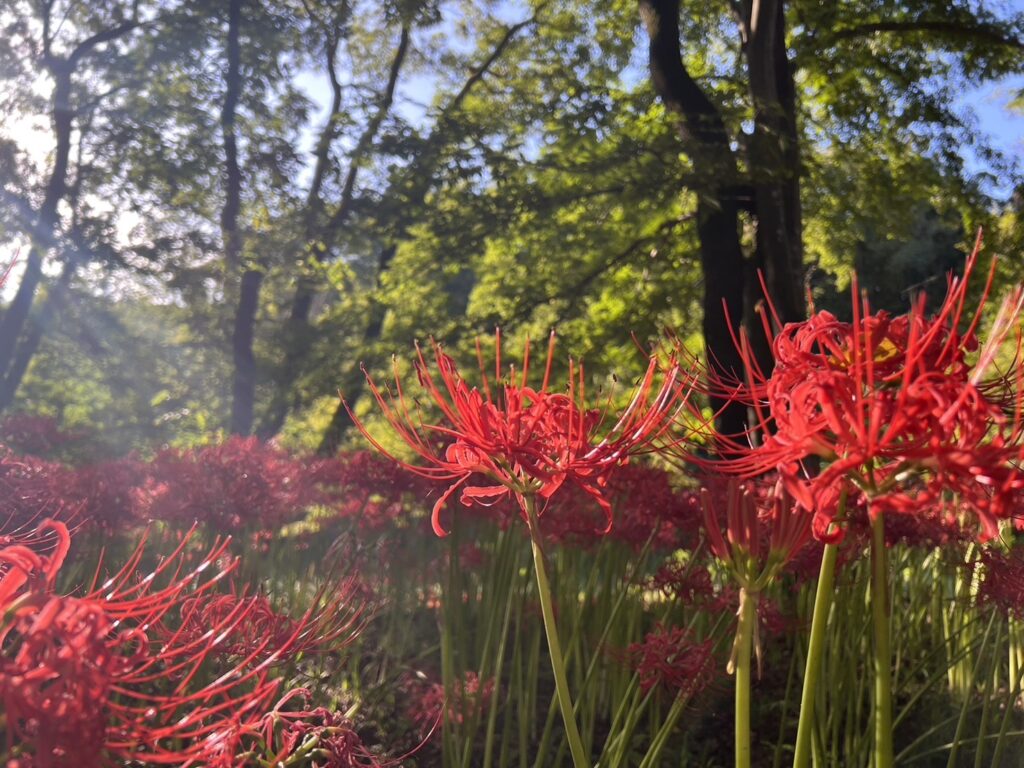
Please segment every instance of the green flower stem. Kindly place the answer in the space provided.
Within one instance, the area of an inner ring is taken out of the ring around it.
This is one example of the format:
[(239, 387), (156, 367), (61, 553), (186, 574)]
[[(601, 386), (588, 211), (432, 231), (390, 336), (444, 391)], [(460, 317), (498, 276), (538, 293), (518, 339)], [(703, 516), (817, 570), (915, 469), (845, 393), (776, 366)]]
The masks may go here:
[(752, 649), (752, 642), (757, 616), (756, 611), (758, 595), (742, 587), (740, 591), (739, 616), (736, 639), (734, 664), (735, 680), (735, 768), (751, 768), (751, 739), (750, 716)]
[(569, 690), (561, 648), (557, 632), (552, 604), (550, 585), (547, 577), (536, 512), (535, 502), (532, 495), (524, 495), (523, 498), (527, 513), (539, 597), (555, 683), (557, 697), (563, 718), (567, 739), (575, 768), (591, 768), (574, 716), (574, 709)]
[(871, 559), (872, 567), (871, 594), (874, 646), (875, 698), (874, 702), (875, 750), (874, 768), (892, 768), (894, 763), (893, 752), (891, 675), (891, 645), (889, 621), (889, 596), (888, 563), (884, 532), (884, 515), (879, 511), (871, 521), (872, 531)]
[(817, 681), (820, 672), (826, 634), (826, 628), (832, 600), (834, 574), (838, 548), (836, 544), (828, 543), (824, 547), (815, 597), (810, 634), (801, 698), (796, 745), (793, 764), (794, 768), (809, 768), (811, 760), (811, 742)]

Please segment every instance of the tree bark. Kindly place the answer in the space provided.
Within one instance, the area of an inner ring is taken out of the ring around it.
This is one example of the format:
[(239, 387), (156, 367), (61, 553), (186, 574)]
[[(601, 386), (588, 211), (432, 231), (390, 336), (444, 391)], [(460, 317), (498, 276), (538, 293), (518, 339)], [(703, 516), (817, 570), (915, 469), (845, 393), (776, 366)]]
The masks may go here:
[(252, 432), (256, 383), (256, 366), (253, 348), (255, 324), (263, 275), (263, 271), (256, 269), (247, 269), (242, 276), (232, 338), (234, 373), (232, 392), (231, 433), (238, 435), (248, 435)]
[(51, 328), (65, 302), (67, 291), (78, 267), (77, 258), (69, 257), (65, 261), (60, 275), (47, 295), (35, 318), (28, 321), (28, 332), (22, 342), (17, 348), (6, 374), (0, 382), (0, 411), (4, 411), (10, 407), (32, 359), (37, 351), (43, 337)]
[[(653, 85), (666, 108), (677, 117), (677, 127), (694, 165), (700, 259), (704, 278), (703, 329), (708, 365), (725, 380), (742, 379), (743, 363), (729, 331), (730, 324), (737, 331), (742, 324), (745, 300), (745, 262), (739, 233), (740, 177), (728, 134), (719, 111), (687, 71), (682, 61), (679, 38), (679, 0), (640, 0), (640, 13), (650, 39), (649, 64)], [(714, 394), (710, 401), (717, 414), (717, 427), (723, 434), (738, 434), (746, 428), (747, 412), (743, 405)]]
[(757, 215), (756, 262), (763, 275), (774, 306), (783, 322), (794, 322), (804, 318), (805, 310), (802, 292), (802, 221), (799, 179), (799, 146), (796, 125), (796, 92), (785, 43), (784, 0), (744, 0), (744, 35), (750, 94), (754, 109), (754, 133), (749, 146), (749, 163)]
[[(225, 95), (220, 117), (225, 157), (225, 201), (221, 214), (221, 229), (227, 275), (242, 265), (243, 239), (239, 224), (241, 205), (242, 174), (239, 161), (236, 131), (236, 112), (242, 86), (240, 29), (242, 24), (242, 0), (229, 0), (226, 51)], [(247, 266), (242, 272), (231, 340), (233, 364), (232, 399), (229, 429), (232, 434), (247, 435), (252, 431), (255, 398), (256, 370), (253, 348), (255, 323), (263, 274), (262, 270)]]
[(16, 345), (23, 331), (39, 285), (42, 279), (42, 265), (45, 254), (52, 247), (58, 223), (58, 207), (66, 192), (74, 110), (71, 102), (72, 76), (73, 69), (67, 61), (51, 60), (48, 68), (54, 79), (52, 121), (56, 144), (53, 167), (48, 180), (43, 200), (31, 232), (31, 246), (25, 262), (25, 269), (18, 289), (11, 303), (0, 320), (0, 375), (5, 374), (12, 364)]
[(54, 161), (39, 210), (31, 226), (31, 243), (22, 278), (14, 298), (0, 320), (0, 376), (4, 376), (15, 362), (15, 347), (25, 328), (38, 287), (43, 277), (42, 269), (43, 259), (55, 242), (59, 223), (59, 206), (66, 194), (73, 124), (76, 114), (72, 99), (73, 77), (80, 62), (99, 46), (117, 39), (136, 29), (140, 24), (134, 16), (117, 25), (99, 31), (82, 41), (65, 57), (53, 54), (52, 2), (42, 5), (41, 67), (49, 73), (54, 82), (51, 117), (55, 142)]

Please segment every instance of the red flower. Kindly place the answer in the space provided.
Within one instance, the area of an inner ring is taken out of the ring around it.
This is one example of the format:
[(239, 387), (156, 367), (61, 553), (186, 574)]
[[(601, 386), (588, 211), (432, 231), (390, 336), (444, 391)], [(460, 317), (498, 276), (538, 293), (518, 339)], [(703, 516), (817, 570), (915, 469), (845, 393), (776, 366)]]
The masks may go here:
[[(727, 469), (749, 477), (776, 470), (800, 505), (816, 512), (815, 531), (818, 536), (841, 537), (843, 528), (830, 530), (840, 489), (864, 494), (870, 501), (870, 511), (916, 512), (954, 492), (976, 513), (986, 538), (996, 533), (996, 520), (1010, 516), (1013, 498), (1024, 485), (1024, 476), (1017, 470), (1022, 434), (1020, 381), (1000, 387), (984, 382), (998, 349), (1020, 315), (1024, 294), (1018, 288), (1003, 304), (984, 347), (978, 350), (976, 332), (992, 280), (991, 271), (979, 306), (968, 310), (967, 284), (977, 261), (980, 238), (960, 279), (951, 277), (945, 301), (931, 317), (926, 314), (923, 295), (903, 317), (871, 312), (853, 285), (853, 321), (845, 324), (826, 312), (816, 312), (805, 322), (787, 324), (773, 339), (775, 366), (770, 378), (761, 373), (744, 338), (737, 341), (746, 356), (751, 383), (739, 389), (725, 381), (716, 383), (719, 390), (732, 387), (732, 395), (749, 401), (757, 414), (763, 442), (754, 449), (737, 439), (722, 439)], [(807, 459), (826, 461), (824, 469), (813, 477)], [(976, 351), (976, 361), (971, 364), (967, 354)]]
[(641, 688), (646, 691), (660, 684), (687, 700), (706, 688), (716, 679), (714, 648), (714, 642), (710, 639), (699, 642), (693, 640), (686, 629), (659, 627), (645, 636), (644, 640), (630, 645), (625, 652), (625, 659), (638, 672)]
[(409, 681), (411, 689), (407, 712), (409, 718), (419, 727), (425, 738), (435, 733), (439, 735), (442, 716), (446, 713), (450, 722), (460, 724), (464, 723), (474, 718), (481, 718), (487, 713), (494, 691), (494, 678), (481, 681), (475, 672), (467, 670), (462, 677), (454, 681), (452, 692), (448, 693), (442, 683), (424, 683), (414, 678)]
[(142, 493), (149, 518), (162, 521), (203, 522), (215, 530), (229, 532), (258, 529), (275, 530), (303, 515), (307, 506), (325, 500), (320, 487), (321, 463), (293, 457), (276, 447), (253, 438), (233, 437), (222, 443), (183, 451), (168, 449), (158, 454), (150, 465), (150, 478)]
[(351, 578), (337, 584), (330, 584), (330, 589), (324, 588), (311, 600), (311, 606), (301, 618), (295, 618), (276, 611), (265, 596), (259, 595), (203, 593), (185, 600), (181, 603), (179, 625), (171, 630), (171, 637), (178, 643), (197, 641), (209, 642), (210, 627), (226, 627), (211, 644), (211, 654), (239, 658), (272, 658), (275, 663), (289, 662), (299, 655), (329, 650), (337, 651), (349, 644), (365, 626), (366, 603), (357, 606), (356, 596), (364, 597), (362, 584)]
[[(717, 482), (709, 483), (716, 492), (702, 487), (702, 505), (707, 538), (712, 553), (725, 564), (740, 586), (750, 592), (759, 593), (775, 578), (781, 569), (810, 539), (812, 530), (812, 514), (796, 505), (780, 482), (758, 488), (752, 484), (743, 487), (735, 478), (716, 478)], [(722, 535), (723, 515), (726, 535)]]
[[(610, 428), (602, 428), (607, 414), (586, 407), (584, 366), (570, 363), (567, 393), (558, 393), (548, 390), (554, 350), (554, 333), (550, 339), (544, 375), (539, 389), (528, 386), (530, 351), (527, 343), (521, 373), (511, 366), (507, 377), (502, 379), (500, 334), (496, 335), (495, 382), (486, 376), (478, 343), (481, 378), (480, 388), (470, 386), (459, 373), (453, 360), (434, 343), (434, 373), (418, 346), (416, 368), (419, 381), (443, 416), (442, 424), (425, 424), (420, 413), (414, 413), (395, 368), (395, 390), (386, 394), (367, 376), (371, 390), (391, 427), (427, 465), (414, 465), (392, 458), (418, 475), (450, 484), (433, 507), (432, 524), (439, 537), (445, 535), (439, 514), (450, 497), (461, 488), (461, 503), (489, 505), (511, 496), (524, 508), (524, 497), (535, 494), (547, 502), (563, 485), (574, 485), (596, 499), (606, 515), (605, 533), (613, 523), (606, 488), (611, 473), (631, 455), (642, 452), (666, 432), (686, 402), (692, 380), (673, 358), (666, 368), (660, 388), (654, 388), (659, 366), (653, 357), (627, 408)], [(380, 452), (392, 456), (369, 433), (353, 413), (353, 421)]]
[(978, 598), (980, 602), (997, 607), (1001, 611), (1018, 619), (1024, 617), (1024, 553), (1019, 547), (1006, 553), (995, 551), (983, 552), (982, 559), (984, 579), (979, 587)]
[(253, 763), (278, 766), (292, 763), (291, 759), (303, 758), (302, 764), (322, 768), (383, 768), (401, 763), (401, 759), (384, 761), (372, 754), (362, 741), (349, 720), (339, 713), (322, 708), (295, 711), (285, 708), (297, 700), (308, 701), (309, 691), (299, 688), (291, 691), (279, 700), (256, 724), (249, 726), (238, 725), (213, 735), (208, 739), (203, 757), (204, 764), (212, 768), (235, 768), (239, 763), (238, 755), (245, 753), (252, 756)]
[(53, 593), (54, 579), (68, 549), (69, 535), (64, 524), (47, 521), (39, 527), (54, 531), (59, 541), (50, 554), (41, 555), (21, 544), (0, 549), (0, 563), (7, 565), (0, 581), (0, 688), (9, 740), (30, 749), (39, 766), (96, 766), (104, 754), (126, 762), (185, 765), (211, 763), (207, 752), (224, 746), (217, 735), (253, 727), (260, 722), (279, 685), (267, 675), (273, 665), (299, 648), (313, 649), (318, 638), (337, 639), (347, 632), (353, 612), (336, 611), (333, 601), (295, 621), (234, 648), (237, 653), (226, 664), (218, 649), (230, 638), (244, 636), (260, 605), (256, 600), (234, 600), (226, 609), (209, 613), (201, 631), (189, 619), (196, 606), (238, 563), (226, 557), (227, 541), (220, 541), (190, 570), (185, 567), (191, 536), (184, 536), (176, 550), (147, 575), (137, 572), (142, 559), (142, 544), (119, 571), (101, 584), (92, 584), (79, 598)]

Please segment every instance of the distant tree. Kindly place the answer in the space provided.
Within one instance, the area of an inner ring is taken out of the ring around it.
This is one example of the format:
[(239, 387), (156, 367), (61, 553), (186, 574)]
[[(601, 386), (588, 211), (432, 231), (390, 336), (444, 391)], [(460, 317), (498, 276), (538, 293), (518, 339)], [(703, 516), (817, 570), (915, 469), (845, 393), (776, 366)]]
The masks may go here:
[[(34, 161), (8, 134), (2, 144), (6, 158), (2, 198), (9, 227), (26, 236), (30, 242), (17, 292), (0, 319), (0, 408), (8, 405), (36, 348), (43, 323), (24, 336), (37, 291), (44, 279), (43, 264), (52, 251), (63, 264), (55, 292), (60, 296), (88, 246), (85, 241), (89, 223), (80, 205), (89, 203), (83, 177), (97, 152), (88, 134), (93, 122), (102, 122), (101, 112), (114, 93), (105, 86), (111, 74), (123, 61), (123, 42), (141, 28), (152, 10), (137, 2), (113, 2), (97, 6), (48, 0), (38, 3), (15, 2), (0, 12), (0, 81), (9, 94), (4, 100), (4, 112), (11, 118), (23, 120), (44, 111), (42, 101), (46, 99), (52, 145), (45, 170), (33, 168)], [(34, 86), (42, 73), (52, 82), (48, 98), (40, 95)], [(78, 159), (71, 155), (77, 136)]]

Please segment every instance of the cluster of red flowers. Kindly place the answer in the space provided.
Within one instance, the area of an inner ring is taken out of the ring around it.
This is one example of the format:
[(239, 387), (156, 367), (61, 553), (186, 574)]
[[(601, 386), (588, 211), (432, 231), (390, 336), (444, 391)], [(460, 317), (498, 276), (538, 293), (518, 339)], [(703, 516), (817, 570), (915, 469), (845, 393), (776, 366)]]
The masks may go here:
[(205, 747), (204, 764), (210, 768), (236, 768), (240, 763), (264, 765), (291, 765), (296, 758), (315, 768), (380, 768), (399, 764), (401, 760), (391, 761), (382, 760), (367, 748), (351, 722), (339, 713), (323, 708), (293, 710), (288, 708), (298, 701), (306, 702), (310, 692), (300, 687), (289, 692), (256, 722), (249, 724), (235, 723), (208, 738)]
[[(420, 383), (443, 418), (443, 423), (426, 424), (406, 395), (395, 364), (394, 391), (383, 392), (368, 375), (369, 386), (391, 428), (426, 465), (414, 465), (392, 455), (370, 435), (354, 413), (351, 418), (377, 449), (411, 472), (449, 485), (434, 505), (432, 516), (433, 529), (440, 536), (446, 535), (440, 517), (447, 501), (461, 488), (461, 504), (489, 506), (506, 499), (514, 501), (526, 520), (528, 500), (538, 496), (544, 507), (562, 487), (573, 486), (594, 499), (604, 513), (604, 524), (597, 529), (606, 533), (614, 523), (607, 487), (612, 474), (633, 455), (650, 449), (653, 443), (666, 434), (685, 405), (694, 379), (673, 358), (662, 366), (653, 355), (629, 405), (611, 426), (605, 427), (605, 413), (586, 405), (584, 367), (570, 360), (567, 392), (549, 390), (554, 354), (554, 333), (550, 339), (543, 377), (538, 388), (529, 385), (530, 347), (527, 343), (521, 368), (503, 371), (500, 333), (496, 335), (494, 381), (487, 376), (479, 343), (477, 349), (480, 372), (480, 386), (470, 386), (459, 373), (454, 361), (434, 343), (432, 367), (418, 346), (415, 368)], [(660, 371), (661, 385), (654, 387)]]
[(1007, 553), (991, 551), (985, 553), (982, 558), (984, 578), (979, 588), (978, 598), (980, 602), (994, 606), (1000, 610), (1019, 619), (1024, 617), (1024, 552), (1019, 547)]
[[(10, 544), (0, 550), (0, 686), (9, 744), (25, 766), (98, 766), (106, 757), (152, 764), (208, 764), (217, 735), (231, 729), (256, 727), (280, 684), (268, 675), (274, 664), (301, 648), (310, 649), (326, 641), (340, 648), (356, 627), (354, 620), (340, 621), (332, 601), (322, 610), (310, 609), (302, 619), (277, 623), (277, 632), (255, 637), (246, 627), (265, 613), (259, 600), (234, 600), (227, 608), (213, 589), (238, 563), (226, 555), (227, 540), (219, 541), (189, 570), (192, 536), (184, 536), (176, 549), (147, 574), (140, 571), (144, 556), (142, 543), (116, 575), (80, 590), (80, 595), (57, 593), (55, 583), (70, 547), (70, 533), (62, 522), (43, 520), (28, 543)], [(197, 627), (192, 617), (203, 616), (203, 627)], [(230, 654), (218, 652), (225, 643)]]
[[(906, 315), (893, 317), (884, 312), (873, 313), (857, 295), (854, 283), (853, 322), (841, 322), (828, 312), (815, 312), (807, 321), (788, 324), (775, 334), (772, 346), (775, 364), (770, 376), (762, 374), (744, 338), (736, 341), (746, 354), (751, 383), (736, 390), (735, 383), (719, 382), (717, 386), (749, 402), (758, 415), (763, 442), (752, 448), (741, 436), (721, 441), (728, 470), (750, 477), (776, 471), (798, 503), (815, 513), (815, 531), (819, 538), (841, 538), (847, 521), (836, 519), (837, 500), (843, 491), (868, 498), (871, 513), (888, 510), (911, 513), (944, 506), (952, 496), (979, 521), (984, 539), (996, 534), (998, 520), (1012, 517), (1024, 478), (1018, 467), (1021, 458), (1022, 412), (1020, 381), (986, 380), (1000, 346), (1020, 315), (1024, 294), (1018, 289), (1007, 299), (990, 329), (988, 341), (980, 349), (976, 334), (992, 277), (991, 272), (979, 307), (969, 312), (967, 284), (978, 259), (976, 246), (961, 279), (951, 277), (945, 301), (932, 315), (926, 313), (923, 295)], [(811, 460), (826, 464), (817, 474)]]
[(13, 414), (5, 417), (0, 422), (0, 443), (8, 446), (19, 453), (44, 458), (50, 457), (55, 451), (77, 441), (80, 435), (63, 430), (55, 418), (25, 414)]
[(216, 530), (232, 531), (256, 528), (275, 530), (299, 517), (310, 505), (323, 502), (326, 498), (320, 479), (323, 469), (320, 461), (300, 459), (255, 438), (232, 438), (221, 443), (187, 451), (168, 449), (158, 454), (149, 465), (147, 482), (143, 490), (147, 516), (157, 520), (191, 522), (197, 519)]
[[(629, 463), (610, 475), (602, 491), (612, 510), (612, 526), (607, 530), (606, 512), (591, 494), (574, 486), (564, 487), (548, 501), (548, 510), (537, 524), (546, 541), (586, 548), (595, 546), (607, 539), (622, 542), (637, 551), (648, 545), (656, 550), (669, 551), (694, 546), (699, 539), (701, 519), (699, 493), (673, 487), (671, 473), (642, 463)], [(518, 503), (508, 498), (492, 505), (472, 508), (475, 515), (491, 519), (504, 529), (510, 527), (522, 515)]]
[(105, 535), (134, 530), (153, 520), (189, 526), (197, 522), (214, 531), (226, 533), (277, 531), (283, 525), (302, 518), (310, 507), (319, 506), (332, 511), (325, 519), (351, 519), (361, 531), (379, 532), (394, 526), (413, 501), (425, 498), (430, 489), (422, 478), (411, 475), (378, 454), (360, 450), (326, 459), (296, 456), (256, 439), (233, 437), (221, 443), (186, 450), (166, 449), (147, 462), (132, 456), (75, 467), (30, 456), (18, 455), (0, 445), (0, 520), (9, 532), (22, 527), (30, 532), (41, 517), (60, 519), (77, 528), (96, 530)]
[(60, 466), (31, 456), (18, 457), (0, 445), (0, 531), (4, 532), (0, 539), (0, 544), (25, 536), (31, 536), (42, 518), (59, 519), (69, 523), (78, 517), (82, 505), (80, 501), (65, 492), (69, 473)]
[(352, 520), (361, 531), (380, 532), (400, 524), (412, 501), (426, 498), (431, 488), (423, 478), (408, 472), (375, 452), (354, 450), (320, 462), (316, 477), (323, 487), (329, 489), (333, 497), (330, 505), (339, 518)]
[(495, 683), (493, 679), (481, 681), (476, 672), (466, 671), (463, 676), (455, 680), (452, 692), (448, 693), (442, 683), (430, 683), (413, 677), (407, 681), (406, 688), (410, 696), (406, 711), (407, 717), (418, 727), (425, 738), (434, 733), (440, 734), (442, 718), (446, 716), (451, 723), (461, 724), (473, 719), (480, 719), (486, 714), (492, 698)]
[(695, 641), (686, 629), (660, 626), (645, 636), (643, 641), (632, 644), (625, 650), (624, 658), (637, 673), (642, 689), (646, 691), (659, 685), (674, 693), (689, 699), (712, 684), (717, 677), (714, 644), (713, 640)]

